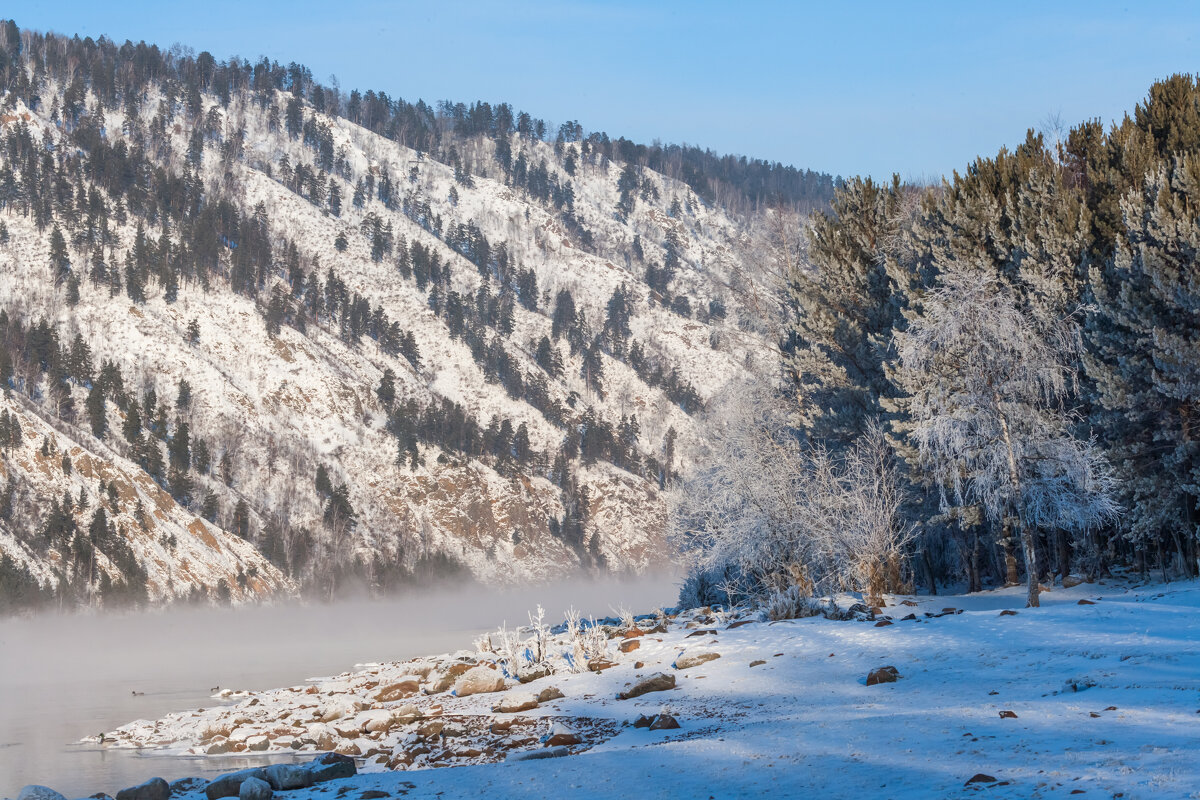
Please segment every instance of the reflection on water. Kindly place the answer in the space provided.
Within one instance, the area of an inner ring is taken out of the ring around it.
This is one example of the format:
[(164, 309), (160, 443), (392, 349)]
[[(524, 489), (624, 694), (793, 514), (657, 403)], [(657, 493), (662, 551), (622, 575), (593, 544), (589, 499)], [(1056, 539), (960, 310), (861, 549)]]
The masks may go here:
[(540, 602), (554, 618), (571, 605), (600, 617), (621, 604), (640, 611), (672, 603), (676, 590), (670, 577), (635, 582), (542, 586), (498, 594), (479, 589), (427, 591), (388, 601), (230, 609), (186, 609), (144, 613), (51, 615), (0, 621), (0, 797), (15, 797), (23, 784), (46, 784), (71, 797), (83, 797), (102, 790), (110, 794), (156, 775), (169, 780), (192, 775), (207, 776), (273, 760), (266, 756), (179, 757), (77, 744), (79, 740), (139, 718), (153, 719), (169, 712), (211, 705), (213, 687), (259, 690), (302, 683), (306, 678), (340, 673), (360, 663), (395, 660), (469, 647), (475, 633), (504, 623), (524, 624), (527, 611)]

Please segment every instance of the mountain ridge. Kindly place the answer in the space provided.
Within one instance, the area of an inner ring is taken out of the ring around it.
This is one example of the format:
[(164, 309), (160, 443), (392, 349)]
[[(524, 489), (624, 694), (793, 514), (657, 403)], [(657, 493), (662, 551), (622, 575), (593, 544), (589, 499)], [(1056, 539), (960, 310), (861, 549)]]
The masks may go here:
[[(699, 432), (692, 415), (706, 398), (764, 366), (765, 327), (739, 300), (757, 242), (753, 219), (707, 204), (687, 183), (608, 157), (602, 139), (548, 142), (516, 130), (497, 136), (446, 134), (436, 154), (415, 150), (318, 107), (318, 86), (303, 97), (266, 82), (225, 91), (190, 80), (187, 58), (171, 75), (114, 93), (111, 103), (75, 69), (57, 73), (52, 52), (90, 46), (22, 32), (15, 62), (12, 28), (7, 27), (2, 163), (6, 241), (0, 247), (6, 350), (17, 367), (8, 388), (31, 399), (22, 410), (61, 424), (62, 448), (94, 453), (105, 440), (201, 523), (242, 534), (281, 574), (260, 592), (330, 595), (359, 582), (380, 590), (423, 575), (463, 571), (490, 582), (543, 578), (573, 569), (645, 570), (666, 560), (661, 493)], [(59, 538), (46, 530), (46, 505), (73, 479), (64, 473), (26, 497), (25, 522), (0, 521), (41, 584), (90, 603), (98, 587), (65, 565), (89, 545), (74, 538), (90, 523), (78, 507)], [(160, 580), (147, 595), (155, 600), (218, 592), (211, 580), (168, 588)], [(54, 340), (51, 356), (30, 358), (29, 332)], [(66, 340), (75, 337), (91, 355), (73, 374)], [(222, 576), (234, 599), (252, 596), (234, 572)], [(130, 429), (131, 410), (145, 412), (145, 432)], [(189, 537), (182, 521), (164, 535)]]

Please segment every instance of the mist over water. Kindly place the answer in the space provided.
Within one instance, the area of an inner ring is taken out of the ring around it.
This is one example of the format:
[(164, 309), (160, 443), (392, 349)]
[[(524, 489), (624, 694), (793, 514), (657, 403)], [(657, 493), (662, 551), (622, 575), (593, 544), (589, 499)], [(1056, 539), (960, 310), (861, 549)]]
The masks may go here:
[(22, 785), (37, 783), (51, 786), (69, 797), (83, 797), (102, 790), (109, 794), (157, 775), (169, 780), (190, 775), (206, 776), (269, 760), (263, 757), (178, 758), (74, 744), (83, 737), (107, 731), (138, 718), (154, 718), (169, 712), (214, 705), (212, 688), (261, 690), (300, 684), (309, 678), (337, 674), (363, 663), (388, 661), (471, 648), (474, 635), (506, 623), (511, 627), (527, 623), (527, 615), (540, 603), (555, 624), (570, 606), (601, 618), (623, 605), (638, 614), (674, 604), (678, 588), (674, 577), (661, 575), (628, 580), (572, 581), (500, 590), (470, 585), (419, 590), (388, 600), (224, 608), (180, 608), (128, 613), (44, 614), (0, 621), (0, 797), (15, 797)]

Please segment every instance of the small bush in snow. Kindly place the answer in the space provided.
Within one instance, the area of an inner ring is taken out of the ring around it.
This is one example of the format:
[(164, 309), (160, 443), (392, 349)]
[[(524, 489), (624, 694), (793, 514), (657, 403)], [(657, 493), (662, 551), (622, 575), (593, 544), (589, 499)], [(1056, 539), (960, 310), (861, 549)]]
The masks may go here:
[(772, 621), (777, 620), (803, 618), (821, 615), (832, 605), (832, 601), (828, 604), (819, 599), (804, 595), (799, 587), (790, 586), (769, 596), (765, 604), (766, 617)]

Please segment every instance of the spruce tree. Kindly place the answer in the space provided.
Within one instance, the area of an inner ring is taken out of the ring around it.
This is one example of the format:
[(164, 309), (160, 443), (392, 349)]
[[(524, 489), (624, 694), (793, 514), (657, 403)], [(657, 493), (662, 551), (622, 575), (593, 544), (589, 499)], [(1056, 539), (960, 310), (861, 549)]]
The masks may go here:
[(890, 186), (880, 186), (869, 179), (854, 178), (837, 191), (830, 213), (815, 213), (809, 237), (807, 258), (794, 230), (795, 222), (780, 215), (775, 216), (774, 259), (787, 280), (788, 329), (785, 344), (785, 366), (796, 398), (796, 423), (818, 440), (837, 446), (847, 445), (884, 414), (880, 401), (890, 393), (884, 360), (893, 330), (900, 324), (901, 292), (885, 268), (886, 244), (894, 235), (903, 190), (897, 178)]
[(105, 400), (104, 395), (98, 386), (93, 385), (88, 394), (86, 402), (86, 408), (93, 435), (103, 440), (107, 427)]
[(56, 284), (61, 284), (66, 281), (70, 273), (71, 265), (65, 239), (58, 225), (55, 223), (50, 236), (50, 262)]

